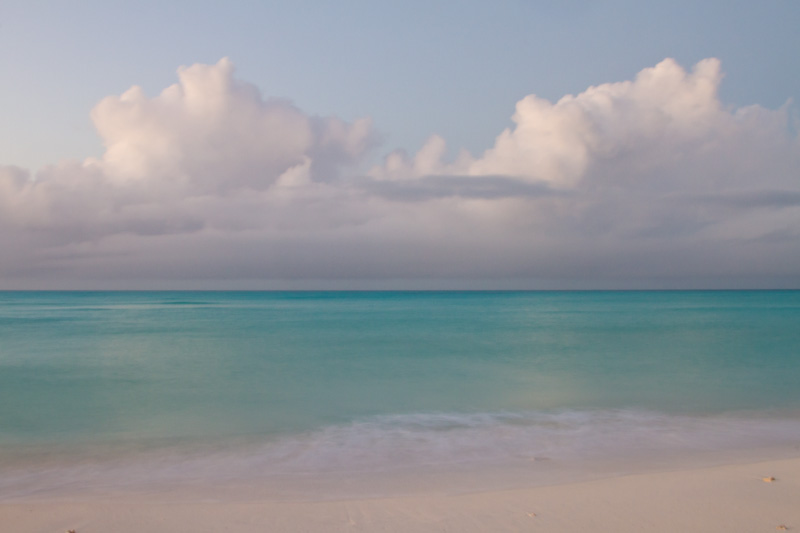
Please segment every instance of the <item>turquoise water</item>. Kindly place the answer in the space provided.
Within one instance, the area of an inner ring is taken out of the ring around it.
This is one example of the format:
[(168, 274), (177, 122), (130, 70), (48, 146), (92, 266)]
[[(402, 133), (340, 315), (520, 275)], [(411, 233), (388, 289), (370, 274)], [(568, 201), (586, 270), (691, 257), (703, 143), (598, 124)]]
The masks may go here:
[(0, 460), (0, 497), (55, 486), (78, 463), (84, 470), (69, 475), (87, 485), (124, 466), (138, 471), (142, 482), (160, 479), (168, 462), (171, 481), (198, 474), (248, 480), (300, 474), (401, 471), (405, 468), (474, 467), (546, 458), (554, 465), (640, 453), (655, 457), (690, 451), (800, 445), (800, 291), (668, 292), (0, 292)]

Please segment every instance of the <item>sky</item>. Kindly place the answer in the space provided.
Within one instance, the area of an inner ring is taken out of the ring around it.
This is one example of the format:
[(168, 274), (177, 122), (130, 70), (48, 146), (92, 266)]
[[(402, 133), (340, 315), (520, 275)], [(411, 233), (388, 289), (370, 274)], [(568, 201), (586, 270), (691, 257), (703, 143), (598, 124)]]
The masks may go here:
[(800, 31), (800, 4), (793, 1), (635, 2), (631, 1), (369, 2), (152, 2), (3, 0), (0, 11), (0, 289), (248, 289), (385, 288), (456, 289), (800, 288)]

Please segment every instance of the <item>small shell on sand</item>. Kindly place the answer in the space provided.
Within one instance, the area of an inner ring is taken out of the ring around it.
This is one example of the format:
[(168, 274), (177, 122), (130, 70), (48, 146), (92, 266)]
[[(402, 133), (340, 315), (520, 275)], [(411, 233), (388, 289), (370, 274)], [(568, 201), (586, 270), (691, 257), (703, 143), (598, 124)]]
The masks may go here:
[(536, 517), (536, 513), (532, 512), (530, 512), (526, 514), (528, 515), (526, 516), (533, 517), (531, 518)]
[(777, 478), (769, 476), (771, 477), (766, 477), (762, 478), (762, 481), (767, 482), (773, 482), (777, 480), (775, 479)]
[(788, 527), (785, 525), (779, 525), (775, 527), (777, 528), (775, 529), (780, 530), (788, 530)]

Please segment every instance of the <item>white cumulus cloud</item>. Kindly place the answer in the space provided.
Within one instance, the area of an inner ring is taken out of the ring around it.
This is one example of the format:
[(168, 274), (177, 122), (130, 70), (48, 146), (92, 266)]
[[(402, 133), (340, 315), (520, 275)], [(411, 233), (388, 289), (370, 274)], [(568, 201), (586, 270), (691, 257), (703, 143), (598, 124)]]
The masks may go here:
[(307, 115), (285, 99), (265, 99), (257, 87), (236, 79), (231, 61), (224, 59), (214, 65), (195, 65), (178, 70), (178, 82), (150, 98), (138, 87), (100, 101), (91, 116), (106, 149), (102, 157), (62, 163), (35, 171), (0, 166), (0, 281), (7, 288), (22, 286), (224, 286), (228, 283), (256, 286), (268, 280), (428, 280), (458, 279), (515, 286), (542, 281), (548, 286), (665, 286), (684, 283), (693, 286), (784, 286), (800, 283), (800, 142), (792, 129), (790, 106), (773, 111), (757, 106), (734, 109), (719, 101), (718, 89), (723, 77), (718, 60), (705, 59), (687, 71), (670, 58), (640, 72), (633, 80), (596, 86), (553, 103), (530, 94), (517, 103), (511, 128), (499, 133), (493, 145), (477, 156), (464, 151), (448, 161), (446, 139), (434, 134), (415, 156), (396, 150), (365, 174), (358, 172), (378, 140), (368, 118), (353, 121)]
[(233, 78), (233, 64), (226, 58), (213, 65), (195, 65), (178, 70), (179, 82), (167, 88), (154, 98), (147, 98), (139, 87), (133, 87), (118, 97), (107, 97), (92, 110), (92, 118), (107, 150), (100, 161), (95, 162), (110, 179), (122, 182), (134, 180), (167, 181), (195, 190), (216, 191), (242, 187), (259, 189), (270, 186), (286, 171), (303, 164), (310, 158), (312, 165), (312, 178), (329, 179), (339, 166), (357, 161), (375, 140), (369, 119), (363, 119), (351, 124), (334, 117), (309, 117), (287, 101), (276, 99), (264, 100), (258, 88)]
[[(389, 155), (385, 164), (372, 170), (375, 179), (412, 179), (430, 175), (490, 176), (501, 175), (546, 183), (553, 188), (568, 189), (591, 186), (590, 180), (599, 180), (597, 170), (611, 166), (626, 166), (626, 172), (617, 174), (617, 182), (636, 186), (681, 160), (716, 157), (725, 149), (760, 169), (764, 163), (759, 151), (767, 147), (771, 153), (778, 149), (781, 157), (796, 156), (796, 141), (787, 137), (786, 110), (772, 111), (756, 107), (733, 110), (725, 108), (718, 99), (718, 88), (722, 78), (719, 61), (712, 58), (700, 62), (688, 73), (672, 59), (666, 59), (654, 67), (645, 69), (633, 80), (590, 87), (581, 94), (564, 96), (555, 104), (531, 94), (519, 101), (512, 117), (515, 126), (500, 133), (492, 147), (478, 157), (462, 152), (454, 162), (444, 161), (445, 140), (435, 134), (412, 159), (399, 152)], [(677, 188), (686, 185), (679, 175), (664, 179), (664, 186)], [(744, 176), (745, 185), (752, 181), (749, 176)]]

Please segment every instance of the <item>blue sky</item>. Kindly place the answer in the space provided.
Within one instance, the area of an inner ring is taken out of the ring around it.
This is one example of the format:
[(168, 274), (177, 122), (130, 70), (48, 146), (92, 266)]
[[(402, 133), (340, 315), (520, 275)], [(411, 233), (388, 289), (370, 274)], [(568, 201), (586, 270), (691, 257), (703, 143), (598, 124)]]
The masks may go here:
[(1, 162), (33, 168), (65, 158), (101, 154), (100, 142), (89, 119), (89, 111), (102, 98), (139, 84), (152, 96), (174, 81), (176, 67), (231, 57), (241, 78), (258, 85), (266, 95), (289, 98), (307, 112), (348, 118), (371, 116), (391, 146), (417, 150), (433, 132), (475, 152), (489, 147), (498, 131), (507, 125), (515, 101), (531, 93), (553, 100), (600, 83), (629, 79), (640, 70), (670, 56), (686, 66), (708, 57), (720, 58), (726, 76), (719, 95), (728, 105), (760, 104), (771, 109), (800, 98), (800, 3), (788, 1), (637, 2), (633, 1), (377, 2), (210, 2), (206, 1), (140, 2), (91, 1), (65, 2), (7, 0), (0, 5), (0, 74), (5, 82), (0, 86)]
[[(383, 2), (50, 2), (5, 0), (0, 13), (0, 196), (7, 256), (0, 256), (0, 284), (4, 287), (295, 286), (307, 284), (440, 285), (539, 287), (795, 286), (800, 277), (795, 237), (800, 235), (797, 121), (800, 85), (800, 4), (792, 1), (635, 2), (631, 1)], [(184, 97), (195, 87), (206, 103), (237, 111), (194, 116), (187, 100), (156, 98), (176, 82)], [(568, 94), (576, 101), (549, 107), (530, 95), (555, 103)], [(181, 250), (182, 256), (167, 260), (164, 250)], [(119, 97), (135, 85), (144, 92)], [(676, 268), (664, 269), (666, 252)]]

